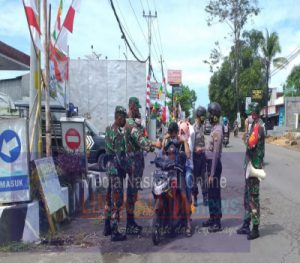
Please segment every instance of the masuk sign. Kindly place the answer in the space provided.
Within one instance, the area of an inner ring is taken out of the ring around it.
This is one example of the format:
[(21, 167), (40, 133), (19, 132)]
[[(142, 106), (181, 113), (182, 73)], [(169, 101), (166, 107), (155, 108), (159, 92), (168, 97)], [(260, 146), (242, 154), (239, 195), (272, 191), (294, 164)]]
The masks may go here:
[(26, 119), (18, 118), (14, 119), (1, 119), (0, 122), (0, 203), (22, 202), (30, 200), (30, 192), (29, 169), (29, 159), (28, 136), (28, 128)]

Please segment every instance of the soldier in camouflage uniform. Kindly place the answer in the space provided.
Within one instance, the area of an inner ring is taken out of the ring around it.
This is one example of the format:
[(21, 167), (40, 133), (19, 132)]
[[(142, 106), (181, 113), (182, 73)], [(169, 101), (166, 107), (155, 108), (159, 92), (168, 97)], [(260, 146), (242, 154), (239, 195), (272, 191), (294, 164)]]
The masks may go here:
[(145, 137), (144, 134), (135, 121), (135, 120), (139, 115), (139, 108), (141, 108), (138, 98), (134, 97), (129, 97), (129, 104), (128, 119), (126, 120), (125, 131), (126, 148), (127, 152), (129, 166), (127, 185), (127, 200), (126, 205), (127, 217), (126, 234), (138, 234), (142, 232), (142, 227), (136, 224), (134, 217), (134, 213), (135, 203), (137, 199), (138, 190), (140, 186), (140, 178), (142, 178), (143, 172), (144, 159), (142, 154), (142, 150), (149, 151), (154, 150), (153, 146), (154, 147), (160, 148), (160, 142), (152, 142)]
[(111, 235), (111, 241), (122, 241), (126, 239), (126, 235), (121, 234), (118, 230), (118, 225), (121, 207), (123, 203), (123, 183), (126, 173), (122, 166), (124, 166), (124, 157), (126, 149), (126, 145), (124, 133), (121, 128), (125, 126), (127, 113), (125, 108), (121, 106), (117, 106), (115, 110), (115, 122), (111, 125), (106, 128), (105, 139), (105, 145), (106, 153), (108, 158), (107, 169), (107, 174), (109, 181), (109, 185), (107, 189), (106, 197), (105, 214), (105, 221), (104, 236)]
[[(244, 201), (245, 213), (243, 225), (237, 231), (238, 234), (246, 234), (248, 241), (259, 237), (260, 212), (259, 196), (259, 192), (260, 180), (255, 177), (250, 177), (245, 179), (245, 188)], [(253, 119), (253, 122), (250, 129), (249, 136), (246, 142), (247, 146), (245, 162), (245, 175), (248, 163), (251, 162), (254, 168), (258, 169), (262, 169), (263, 165), (263, 161), (265, 149), (265, 142), (264, 125), (263, 121), (259, 117), (260, 110), (258, 103), (254, 102), (249, 105), (249, 109)], [(251, 220), (253, 227), (250, 232), (250, 224)]]

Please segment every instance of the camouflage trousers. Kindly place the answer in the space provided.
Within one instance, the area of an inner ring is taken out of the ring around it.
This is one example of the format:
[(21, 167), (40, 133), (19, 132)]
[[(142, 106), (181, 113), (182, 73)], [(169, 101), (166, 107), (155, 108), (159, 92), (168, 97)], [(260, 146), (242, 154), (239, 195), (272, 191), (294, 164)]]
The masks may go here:
[(130, 171), (128, 172), (127, 185), (127, 193), (126, 208), (127, 214), (129, 214), (133, 215), (134, 213), (135, 204), (137, 200), (138, 191), (140, 188), (143, 174), (144, 166), (144, 159), (143, 152), (139, 152), (132, 155), (130, 159), (131, 167)]
[(259, 189), (260, 183), (259, 179), (258, 179), (254, 177), (248, 177), (250, 178), (246, 179), (244, 197), (244, 204), (245, 212), (244, 221), (250, 224), (251, 220), (253, 225), (259, 225), (260, 223), (260, 212), (259, 193)]
[(110, 219), (115, 223), (119, 222), (121, 208), (123, 204), (123, 197), (124, 199), (123, 191), (123, 187), (124, 175), (126, 175), (122, 172), (117, 173), (119, 174), (108, 174), (109, 184), (106, 193), (106, 198), (104, 214), (105, 215), (105, 219)]

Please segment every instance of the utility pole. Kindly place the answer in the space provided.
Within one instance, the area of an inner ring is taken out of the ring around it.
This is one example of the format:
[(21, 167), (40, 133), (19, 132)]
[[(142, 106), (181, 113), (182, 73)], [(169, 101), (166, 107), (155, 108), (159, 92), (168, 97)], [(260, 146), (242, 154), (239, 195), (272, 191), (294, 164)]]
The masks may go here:
[(155, 11), (155, 15), (152, 15), (150, 10), (147, 16), (145, 13), (145, 11), (143, 11), (143, 16), (146, 20), (148, 25), (148, 40), (149, 56), (149, 69), (151, 66), (151, 46), (152, 34), (151, 30), (152, 20), (156, 18), (157, 18), (157, 11)]
[[(148, 47), (149, 49), (148, 54), (149, 52), (148, 61), (148, 69), (147, 86), (147, 94), (150, 94), (150, 90), (151, 68), (151, 41), (152, 35), (151, 30), (152, 20), (156, 18), (157, 18), (157, 13), (155, 10), (155, 15), (152, 15), (150, 10), (148, 14), (145, 14), (145, 12), (143, 9), (143, 17), (146, 19), (148, 27)], [(148, 109), (149, 113), (148, 114), (147, 110), (146, 111), (146, 116), (149, 116), (150, 111), (150, 107)], [(146, 102), (146, 109), (148, 107), (147, 106), (151, 106), (150, 105), (147, 105), (148, 103), (147, 103)]]

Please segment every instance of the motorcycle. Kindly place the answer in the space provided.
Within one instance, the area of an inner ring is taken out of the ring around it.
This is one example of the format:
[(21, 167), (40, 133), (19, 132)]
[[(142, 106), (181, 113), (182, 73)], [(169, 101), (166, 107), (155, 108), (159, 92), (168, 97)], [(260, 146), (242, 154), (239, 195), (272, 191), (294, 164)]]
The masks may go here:
[(224, 125), (223, 128), (223, 135), (224, 133), (223, 139), (223, 143), (224, 147), (228, 147), (227, 146), (229, 143), (229, 131), (230, 133), (228, 125)]
[(154, 245), (158, 245), (164, 236), (172, 235), (186, 226), (186, 218), (183, 211), (183, 203), (181, 199), (180, 190), (178, 186), (183, 179), (184, 181), (184, 166), (186, 158), (184, 153), (176, 153), (175, 159), (157, 157), (150, 163), (154, 163), (158, 169), (155, 170), (153, 176), (152, 192), (154, 197), (155, 206), (152, 227), (152, 240)]
[(229, 134), (227, 133), (225, 133), (223, 139), (223, 143), (224, 147), (228, 147), (227, 146), (229, 143)]

